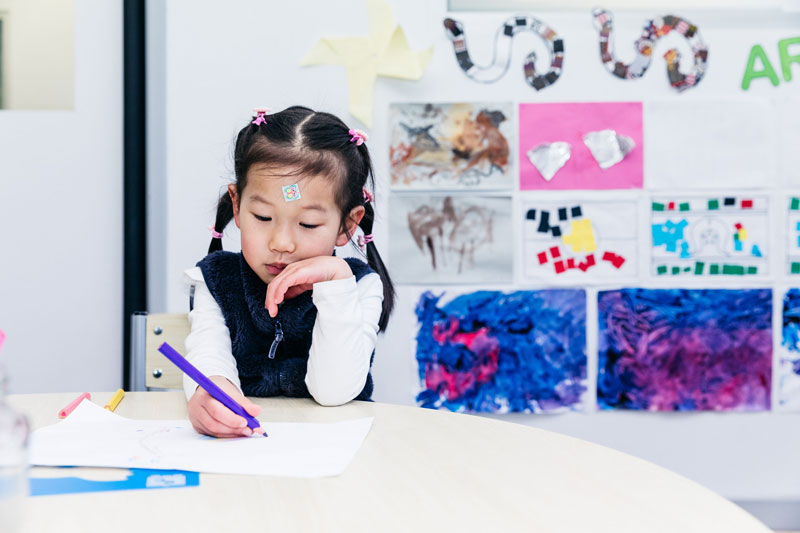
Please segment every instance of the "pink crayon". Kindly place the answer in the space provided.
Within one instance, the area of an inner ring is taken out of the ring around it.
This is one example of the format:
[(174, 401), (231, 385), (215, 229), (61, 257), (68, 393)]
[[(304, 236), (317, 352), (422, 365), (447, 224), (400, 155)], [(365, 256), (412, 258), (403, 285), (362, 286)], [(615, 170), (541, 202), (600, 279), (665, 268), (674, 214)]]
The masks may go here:
[(82, 400), (86, 399), (91, 400), (90, 392), (85, 392), (77, 397), (76, 399), (71, 402), (58, 413), (59, 418), (63, 419), (73, 412)]
[(6, 337), (5, 333), (1, 330), (0, 331), (0, 348), (1, 350)]

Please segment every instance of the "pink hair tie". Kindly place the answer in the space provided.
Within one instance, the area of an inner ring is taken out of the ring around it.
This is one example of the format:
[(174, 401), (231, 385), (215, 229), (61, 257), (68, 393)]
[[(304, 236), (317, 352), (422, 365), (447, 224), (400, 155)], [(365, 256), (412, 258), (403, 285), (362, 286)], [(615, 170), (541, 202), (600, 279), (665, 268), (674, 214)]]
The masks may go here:
[(271, 108), (255, 108), (254, 111), (258, 116), (252, 121), (252, 124), (258, 126), (262, 124), (266, 124), (265, 114), (271, 112)]
[(224, 234), (221, 232), (217, 232), (214, 225), (212, 225), (208, 226), (208, 228), (211, 232), (212, 233), (212, 237), (216, 239), (222, 239)]
[(358, 147), (367, 141), (367, 136), (365, 132), (361, 130), (357, 129), (350, 129), (348, 133), (351, 137), (350, 142), (355, 142)]
[(370, 202), (370, 203), (374, 202), (374, 197), (366, 188), (362, 188), (363, 198), (365, 202)]
[(372, 234), (369, 234), (365, 235), (360, 235), (358, 238), (358, 244), (360, 248), (364, 249), (367, 243), (373, 242), (373, 236)]

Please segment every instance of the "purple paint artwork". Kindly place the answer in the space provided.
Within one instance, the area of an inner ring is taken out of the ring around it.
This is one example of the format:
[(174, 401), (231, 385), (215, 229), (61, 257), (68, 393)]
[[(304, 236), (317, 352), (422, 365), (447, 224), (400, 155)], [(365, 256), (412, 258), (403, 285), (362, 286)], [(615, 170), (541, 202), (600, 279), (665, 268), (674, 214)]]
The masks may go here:
[(481, 291), (462, 294), (443, 304), (444, 294), (437, 296), (428, 291), (421, 295), (416, 310), (419, 326), (416, 356), (422, 388), (416, 399), (422, 407), (486, 413), (525, 412), (551, 412), (580, 409), (586, 388), (586, 299), (584, 290), (566, 289), (511, 292)]
[(768, 410), (770, 406), (772, 352), (772, 293), (769, 289), (714, 290), (660, 289), (624, 289), (598, 292), (599, 347), (597, 400), (599, 408), (662, 411), (725, 410), (747, 411)]

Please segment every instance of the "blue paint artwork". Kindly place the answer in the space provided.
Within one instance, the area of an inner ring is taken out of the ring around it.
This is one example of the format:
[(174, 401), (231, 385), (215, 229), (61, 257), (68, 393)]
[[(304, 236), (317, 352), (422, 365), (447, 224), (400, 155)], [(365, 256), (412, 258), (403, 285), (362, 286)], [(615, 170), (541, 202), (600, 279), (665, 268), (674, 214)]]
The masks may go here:
[(751, 254), (756, 257), (763, 257), (762, 253), (759, 247), (757, 247), (759, 246), (754, 244), (751, 249)]
[(436, 296), (430, 292), (422, 294), (415, 309), (419, 324), (416, 355), (422, 390), (417, 396), (417, 401), (422, 407), (486, 413), (519, 412), (551, 412), (579, 408), (586, 389), (586, 299), (584, 290), (564, 289), (557, 290), (521, 291), (509, 293), (483, 291), (461, 294), (448, 303), (440, 304), (444, 294)]
[(131, 468), (128, 477), (122, 480), (105, 481), (91, 480), (78, 477), (33, 477), (29, 479), (31, 496), (110, 491), (140, 489), (171, 488), (199, 486), (199, 473), (179, 470), (162, 470)]

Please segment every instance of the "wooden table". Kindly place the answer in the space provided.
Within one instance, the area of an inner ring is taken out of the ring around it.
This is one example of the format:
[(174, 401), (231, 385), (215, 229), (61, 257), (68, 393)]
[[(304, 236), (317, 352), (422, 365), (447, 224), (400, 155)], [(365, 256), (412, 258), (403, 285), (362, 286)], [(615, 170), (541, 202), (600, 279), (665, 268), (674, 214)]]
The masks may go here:
[[(763, 533), (770, 531), (746, 512), (702, 486), (646, 461), (577, 439), (534, 428), (475, 416), (378, 403), (356, 402), (337, 408), (320, 407), (310, 400), (276, 398), (254, 400), (264, 408), (259, 418), (268, 427), (268, 421), (323, 422), (375, 416), (373, 426), (358, 454), (343, 475), (334, 478), (312, 479), (201, 474), (200, 487), (34, 497), (25, 499), (21, 531), (34, 533), (181, 531), (222, 533), (239, 529), (287, 533), (302, 532), (472, 531), (495, 532), (518, 531), (566, 532)], [(185, 398), (179, 391), (127, 393), (115, 413), (129, 418), (174, 419), (187, 418)], [(9, 402), (28, 415), (34, 429), (57, 421), (57, 412), (77, 394), (10, 395)], [(92, 399), (102, 406), (112, 393), (92, 393)]]

